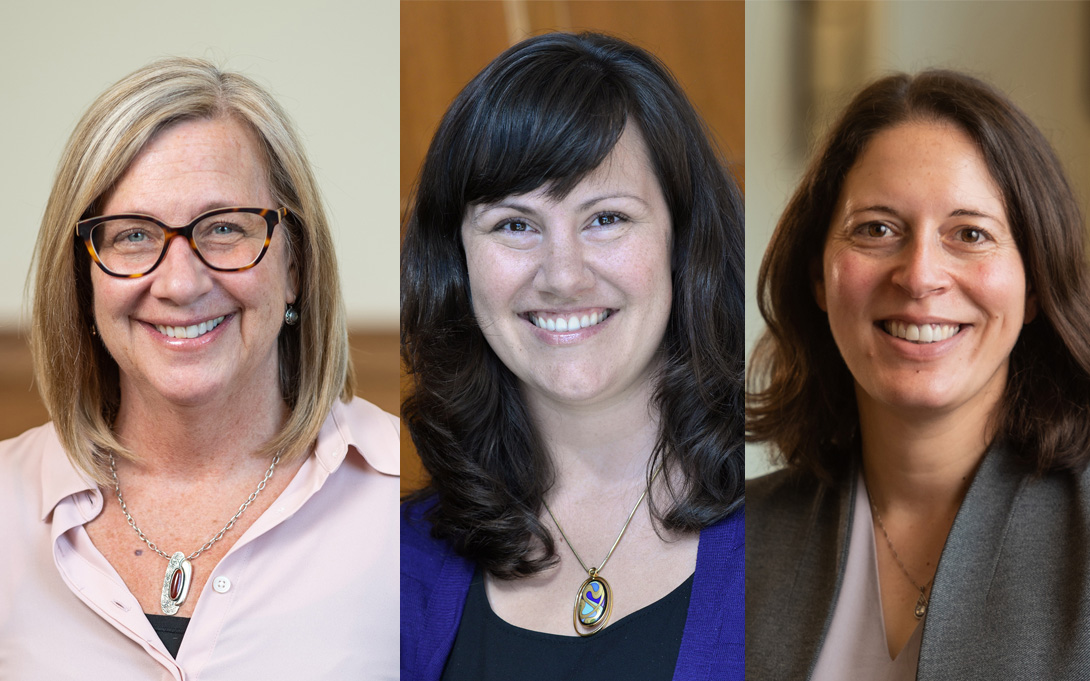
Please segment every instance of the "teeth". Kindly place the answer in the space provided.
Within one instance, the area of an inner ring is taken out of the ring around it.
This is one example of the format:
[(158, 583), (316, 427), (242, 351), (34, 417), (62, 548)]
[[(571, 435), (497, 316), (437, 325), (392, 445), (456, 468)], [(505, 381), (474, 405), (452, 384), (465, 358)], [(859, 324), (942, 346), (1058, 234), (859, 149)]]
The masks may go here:
[(921, 344), (933, 343), (948, 339), (959, 333), (961, 325), (931, 324), (919, 325), (896, 321), (883, 321), (883, 329), (892, 336)]
[(225, 318), (225, 315), (220, 317), (202, 322), (198, 324), (187, 326), (173, 326), (155, 325), (159, 332), (172, 338), (186, 338), (190, 339), (199, 337), (216, 328)]
[(572, 315), (568, 317), (547, 318), (533, 313), (529, 315), (530, 321), (539, 327), (550, 331), (569, 332), (596, 325), (606, 319), (611, 313), (607, 310), (600, 313), (596, 312), (579, 316)]

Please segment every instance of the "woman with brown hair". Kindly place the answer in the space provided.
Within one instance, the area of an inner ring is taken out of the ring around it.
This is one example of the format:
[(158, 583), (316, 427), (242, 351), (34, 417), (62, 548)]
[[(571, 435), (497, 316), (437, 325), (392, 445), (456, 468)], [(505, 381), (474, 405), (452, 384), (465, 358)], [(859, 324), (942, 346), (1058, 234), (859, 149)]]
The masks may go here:
[(787, 469), (747, 484), (747, 678), (877, 678), (906, 679), (1083, 678), (1090, 643), (1086, 608), (1074, 594), (1090, 589), (1090, 571), (1081, 536), (1090, 520), (1090, 492), (1084, 470), (1090, 448), (1090, 306), (1080, 210), (1049, 144), (1024, 113), (994, 88), (957, 72), (931, 71), (881, 79), (858, 94), (835, 125), (783, 214), (759, 273), (759, 302), (768, 327), (749, 367), (748, 437), (772, 444)]
[(37, 382), (53, 422), (0, 445), (0, 678), (320, 678), (395, 678), (396, 632), (387, 619), (398, 607), (393, 567), (399, 443), (397, 420), (354, 396), (345, 318), (330, 230), (309, 163), (285, 111), (255, 82), (197, 59), (159, 60), (125, 77), (101, 95), (78, 123), (66, 146), (37, 242), (32, 336)]

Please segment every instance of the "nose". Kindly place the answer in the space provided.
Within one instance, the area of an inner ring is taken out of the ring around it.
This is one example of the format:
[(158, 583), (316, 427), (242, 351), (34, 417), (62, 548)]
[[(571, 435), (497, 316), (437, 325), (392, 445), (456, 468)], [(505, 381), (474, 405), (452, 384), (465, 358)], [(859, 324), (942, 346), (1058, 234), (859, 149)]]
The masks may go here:
[(587, 260), (588, 246), (582, 242), (575, 230), (554, 230), (547, 238), (546, 246), (543, 250), (536, 279), (537, 288), (562, 299), (575, 299), (581, 293), (593, 287), (594, 283), (594, 274)]
[(941, 244), (937, 238), (931, 238), (926, 234), (916, 234), (910, 238), (898, 255), (898, 260), (892, 277), (893, 283), (914, 299), (920, 299), (947, 290), (952, 282), (948, 269), (948, 264)]
[(175, 237), (168, 243), (166, 253), (163, 260), (149, 276), (153, 279), (151, 290), (152, 295), (182, 305), (192, 303), (210, 290), (213, 284), (210, 270), (200, 261), (184, 237)]

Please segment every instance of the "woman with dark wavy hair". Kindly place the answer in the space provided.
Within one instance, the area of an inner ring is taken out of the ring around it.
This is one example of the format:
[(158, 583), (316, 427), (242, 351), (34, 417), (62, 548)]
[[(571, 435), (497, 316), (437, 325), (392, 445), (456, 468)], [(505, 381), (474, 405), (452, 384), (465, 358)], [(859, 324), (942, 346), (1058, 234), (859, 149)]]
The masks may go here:
[(1085, 467), (1090, 449), (1090, 313), (1082, 215), (1059, 162), (1040, 130), (1006, 96), (979, 80), (956, 72), (932, 71), (879, 79), (856, 96), (838, 121), (790, 200), (759, 270), (758, 301), (768, 327), (750, 364), (747, 436), (772, 445), (787, 469), (748, 483), (747, 679), (908, 679), (1085, 678), (1090, 636), (1084, 594), (1090, 586), (1084, 535), (1090, 522), (1090, 492)]
[(402, 508), (402, 675), (414, 679), (574, 678), (708, 679), (741, 678), (744, 662), (741, 628), (743, 541), (742, 361), (743, 215), (739, 191), (710, 142), (703, 123), (663, 64), (642, 49), (603, 35), (548, 34), (527, 40), (503, 53), (466, 86), (447, 111), (429, 150), (408, 218), (402, 258), (402, 344), (412, 386), (402, 412), (431, 481)]

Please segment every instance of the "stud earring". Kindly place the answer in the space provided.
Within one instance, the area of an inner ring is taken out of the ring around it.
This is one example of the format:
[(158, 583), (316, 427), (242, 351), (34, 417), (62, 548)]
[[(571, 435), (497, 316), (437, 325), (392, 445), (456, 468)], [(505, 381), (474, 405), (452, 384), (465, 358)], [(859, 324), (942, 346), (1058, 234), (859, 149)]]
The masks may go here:
[(300, 316), (299, 314), (291, 304), (288, 304), (284, 315), (284, 323), (289, 326), (293, 326), (298, 323)]

